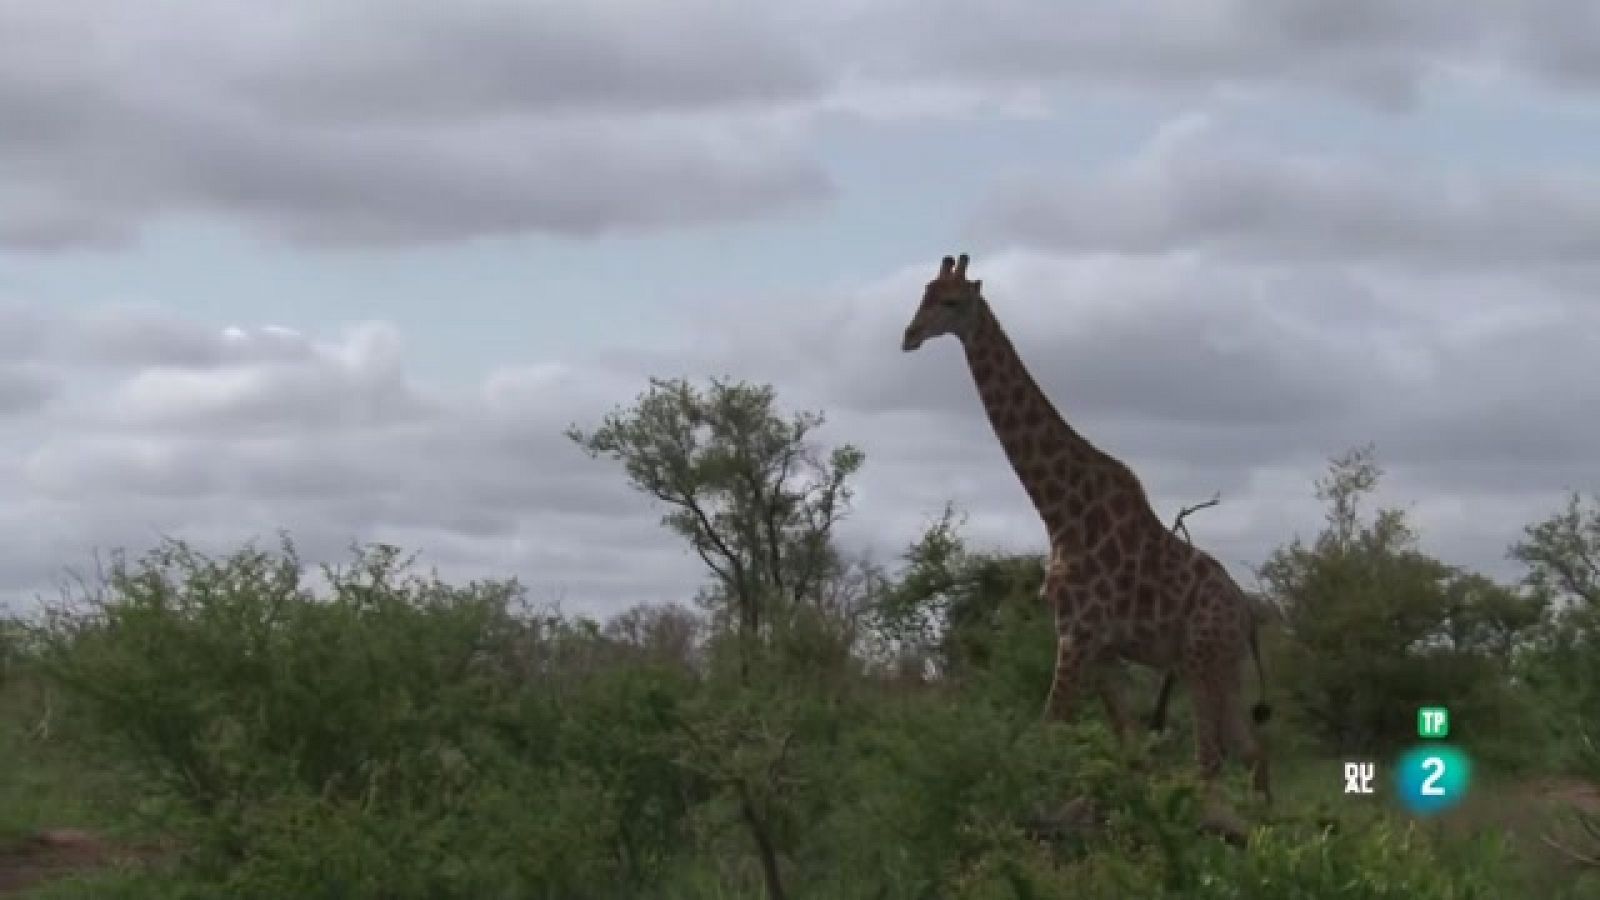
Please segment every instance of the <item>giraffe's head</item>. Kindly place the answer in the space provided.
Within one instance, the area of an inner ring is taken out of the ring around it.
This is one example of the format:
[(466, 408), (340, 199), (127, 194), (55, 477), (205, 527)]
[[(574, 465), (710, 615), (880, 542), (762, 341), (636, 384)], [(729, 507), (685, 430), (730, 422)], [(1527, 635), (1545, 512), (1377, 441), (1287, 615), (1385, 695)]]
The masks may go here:
[(958, 259), (947, 256), (943, 258), (938, 276), (927, 284), (920, 304), (904, 335), (902, 348), (906, 353), (916, 350), (927, 340), (941, 335), (952, 334), (963, 340), (977, 319), (982, 303), (980, 280), (967, 281), (966, 274), (968, 255), (962, 254)]

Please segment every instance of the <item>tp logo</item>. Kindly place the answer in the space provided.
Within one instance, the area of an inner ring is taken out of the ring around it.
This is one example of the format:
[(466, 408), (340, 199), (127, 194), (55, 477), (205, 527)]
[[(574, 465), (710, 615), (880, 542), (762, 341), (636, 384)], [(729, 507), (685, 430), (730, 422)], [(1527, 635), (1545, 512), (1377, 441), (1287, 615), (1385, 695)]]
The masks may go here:
[(1419, 737), (1430, 739), (1441, 739), (1449, 736), (1449, 714), (1447, 709), (1442, 707), (1423, 707), (1418, 709), (1418, 731)]
[(1418, 710), (1418, 735), (1428, 741), (1405, 754), (1396, 765), (1396, 780), (1400, 799), (1414, 814), (1426, 816), (1445, 811), (1455, 806), (1464, 796), (1470, 784), (1471, 759), (1457, 748), (1438, 742), (1449, 734), (1449, 712), (1441, 707), (1425, 707)]

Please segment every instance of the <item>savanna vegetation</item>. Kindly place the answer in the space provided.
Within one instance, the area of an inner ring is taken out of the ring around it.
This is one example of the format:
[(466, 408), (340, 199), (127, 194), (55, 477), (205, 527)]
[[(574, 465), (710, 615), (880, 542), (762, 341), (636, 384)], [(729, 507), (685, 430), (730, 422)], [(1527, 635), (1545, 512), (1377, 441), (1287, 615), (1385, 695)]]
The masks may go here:
[[(144, 555), (111, 557), (99, 575), (0, 632), (0, 870), (34, 898), (291, 898), (1417, 898), (1600, 897), (1600, 813), (1583, 787), (1600, 779), (1600, 504), (1576, 496), (1509, 549), (1526, 576), (1508, 585), (1427, 555), (1401, 509), (1369, 509), (1382, 473), (1370, 448), (1341, 455), (1314, 486), (1328, 513), (1315, 537), (1289, 540), (1261, 564), (1255, 585), (1264, 610), (1278, 803), (1261, 810), (1239, 783), (1229, 787), (1258, 826), (1242, 848), (1199, 832), (1183, 693), (1174, 695), (1168, 736), (1120, 754), (1091, 703), (1070, 723), (1041, 722), (1055, 640), (1037, 595), (1042, 560), (969, 546), (955, 510), (929, 523), (898, 561), (852, 559), (835, 539), (865, 457), (852, 447), (822, 445), (820, 416), (784, 413), (771, 389), (739, 383), (654, 382), (638, 401), (569, 436), (649, 498), (707, 571), (699, 596), (630, 610), (605, 622), (532, 605), (515, 582), (442, 583), (392, 546), (358, 547), (345, 564), (316, 571), (302, 564), (290, 540), (210, 557), (174, 541)], [(1476, 757), (1479, 772), (1466, 805), (1438, 819), (1414, 820), (1387, 797), (1343, 797), (1340, 760), (1389, 758), (1414, 739), (1417, 706), (1448, 705), (1455, 741)], [(88, 828), (115, 849), (103, 864), (21, 882), (41, 828)], [(1100, 817), (1083, 827), (1041, 836), (1030, 818), (1073, 797), (1090, 797)], [(1138, 672), (1142, 703), (1154, 702), (1156, 679)]]

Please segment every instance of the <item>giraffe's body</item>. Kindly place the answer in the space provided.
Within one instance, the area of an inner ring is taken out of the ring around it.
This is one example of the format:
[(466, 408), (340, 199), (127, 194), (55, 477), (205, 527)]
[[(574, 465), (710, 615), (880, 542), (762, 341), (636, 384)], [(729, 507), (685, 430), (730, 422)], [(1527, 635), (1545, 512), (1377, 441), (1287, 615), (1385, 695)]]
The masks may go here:
[[(1265, 755), (1246, 718), (1240, 691), (1239, 666), (1247, 652), (1256, 656), (1254, 617), (1246, 596), (1218, 561), (1167, 529), (1154, 512), (1139, 481), (1127, 466), (1094, 446), (1068, 425), (1028, 372), (981, 293), (981, 282), (965, 280), (966, 256), (957, 263), (947, 256), (938, 278), (930, 283), (902, 346), (909, 353), (930, 337), (948, 333), (959, 337), (987, 416), (1010, 462), (1047, 529), (1050, 551), (1043, 595), (1055, 611), (1059, 653), (1046, 713), (1065, 716), (1082, 685), (1096, 687), (1119, 737), (1126, 733), (1126, 720), (1112, 676), (1120, 659), (1175, 673), (1188, 684), (1193, 701), (1197, 760), (1206, 781), (1214, 780), (1229, 749), (1254, 766), (1256, 787), (1270, 797)], [(1266, 706), (1258, 703), (1253, 718), (1266, 719)]]

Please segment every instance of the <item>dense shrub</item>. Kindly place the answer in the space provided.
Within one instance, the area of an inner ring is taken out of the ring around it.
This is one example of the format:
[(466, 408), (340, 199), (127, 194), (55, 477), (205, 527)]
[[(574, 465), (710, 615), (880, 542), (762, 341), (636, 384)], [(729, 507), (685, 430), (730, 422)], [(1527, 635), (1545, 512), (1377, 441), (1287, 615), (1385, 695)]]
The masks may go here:
[(1512, 651), (1540, 619), (1540, 601), (1446, 564), (1422, 552), (1418, 536), (1399, 509), (1380, 509), (1368, 520), (1358, 507), (1375, 490), (1381, 472), (1366, 448), (1335, 460), (1317, 492), (1328, 503), (1328, 526), (1309, 543), (1296, 539), (1273, 554), (1261, 571), (1271, 599), (1283, 610), (1286, 636), (1274, 658), (1277, 680), (1287, 695), (1290, 723), (1324, 753), (1388, 753), (1414, 740), (1417, 708), (1444, 704), (1460, 726), (1455, 736), (1475, 752), (1508, 761), (1525, 747), (1496, 738), (1517, 729), (1507, 727), (1524, 717), (1526, 708), (1509, 689)]
[(579, 886), (646, 878), (677, 840), (672, 828), (695, 793), (657, 737), (666, 726), (659, 710), (682, 685), (660, 667), (619, 665), (624, 656), (583, 623), (516, 615), (514, 585), (478, 584), (457, 588), (413, 575), (391, 547), (361, 551), (348, 568), (327, 571), (325, 593), (310, 590), (291, 547), (273, 555), (251, 548), (217, 561), (173, 543), (134, 563), (114, 564), (104, 592), (72, 609), (57, 610), (46, 633), (45, 670), (71, 693), (80, 736), (107, 756), (135, 765), (149, 796), (166, 798), (174, 822), (185, 830), (193, 862), (240, 896), (307, 895), (306, 884), (326, 885), (326, 896), (439, 896), (444, 883), (477, 896), (578, 895)]
[[(722, 897), (855, 898), (1453, 898), (1523, 896), (1503, 844), (1322, 808), (1351, 827), (1335, 829), (1300, 812), (1266, 814), (1243, 849), (1200, 834), (1200, 796), (1186, 769), (1187, 743), (1136, 775), (1126, 765), (1144, 749), (1117, 747), (1088, 697), (1071, 723), (1041, 723), (1056, 641), (1038, 594), (1040, 558), (968, 553), (947, 516), (927, 532), (895, 576), (847, 563), (826, 543), (856, 457), (830, 467), (828, 501), (764, 491), (793, 534), (747, 527), (767, 520), (744, 485), (766, 456), (724, 458), (725, 431), (756, 427), (780, 461), (813, 424), (773, 419), (769, 394), (723, 390), (710, 396), (721, 417), (690, 465), (649, 473), (678, 512), (701, 506), (705, 484), (676, 484), (687, 471), (716, 489), (717, 516), (676, 521), (691, 542), (738, 534), (722, 558), (760, 576), (714, 582), (702, 596), (704, 618), (678, 608), (633, 610), (605, 624), (526, 608), (514, 583), (451, 585), (418, 574), (393, 547), (359, 549), (348, 565), (309, 576), (290, 545), (211, 558), (172, 542), (137, 560), (115, 559), (104, 581), (33, 628), (0, 627), (0, 691), (29, 721), (7, 739), (36, 741), (34, 722), (49, 721), (49, 747), (92, 759), (129, 788), (129, 815), (170, 834), (184, 850), (174, 868), (55, 885), (46, 896), (148, 898)], [(1513, 590), (1426, 557), (1401, 514), (1355, 515), (1377, 472), (1357, 453), (1323, 483), (1330, 527), (1313, 542), (1285, 546), (1262, 572), (1285, 626), (1268, 630), (1269, 683), (1287, 714), (1273, 726), (1316, 752), (1384, 745), (1407, 737), (1417, 705), (1446, 702), (1461, 741), (1482, 756), (1548, 743), (1574, 771), (1600, 778), (1593, 580), (1560, 578), (1593, 552), (1600, 519), (1573, 509), (1533, 530), (1522, 554), (1536, 569), (1527, 590)], [(703, 399), (674, 388), (651, 402), (667, 424), (697, 423)], [(1045, 837), (1034, 826), (1080, 797), (1100, 816)], [(1577, 819), (1572, 838), (1600, 845), (1600, 825)], [(1148, 672), (1129, 696), (1154, 699)]]

